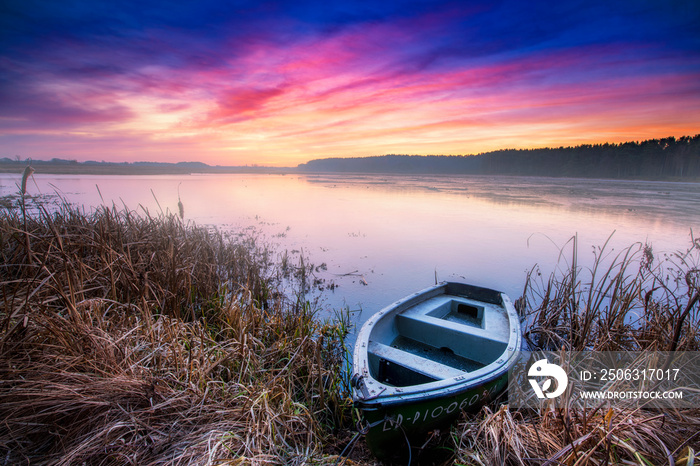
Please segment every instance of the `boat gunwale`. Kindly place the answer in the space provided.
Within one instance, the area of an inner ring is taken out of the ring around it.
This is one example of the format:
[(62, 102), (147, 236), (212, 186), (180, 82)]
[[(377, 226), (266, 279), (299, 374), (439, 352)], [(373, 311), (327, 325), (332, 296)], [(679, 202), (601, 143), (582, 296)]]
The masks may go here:
[[(518, 315), (508, 296), (499, 291), (483, 287), (466, 285), (472, 289), (496, 293), (500, 297), (501, 303), (497, 303), (504, 311), (508, 320), (509, 339), (505, 349), (493, 362), (473, 372), (465, 372), (461, 375), (423, 384), (401, 387), (396, 387), (379, 382), (370, 374), (368, 356), (369, 337), (374, 326), (379, 320), (391, 318), (420, 303), (437, 296), (446, 294), (450, 285), (464, 286), (460, 283), (443, 282), (432, 286), (401, 299), (383, 308), (366, 321), (358, 334), (353, 355), (353, 370), (356, 386), (353, 386), (353, 400), (364, 409), (388, 405), (411, 403), (417, 401), (456, 395), (492, 381), (501, 377), (508, 372), (517, 359), (521, 344), (520, 325)], [(366, 393), (362, 393), (358, 384), (364, 384)], [(477, 298), (468, 298), (480, 301), (484, 301)]]

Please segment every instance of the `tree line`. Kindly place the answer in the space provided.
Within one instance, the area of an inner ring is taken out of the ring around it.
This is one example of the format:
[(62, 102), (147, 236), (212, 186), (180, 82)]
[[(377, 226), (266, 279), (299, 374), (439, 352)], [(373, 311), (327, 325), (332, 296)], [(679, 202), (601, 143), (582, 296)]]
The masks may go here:
[(317, 159), (298, 166), (300, 171), (385, 173), (472, 174), (568, 177), (667, 180), (700, 180), (700, 134), (693, 136), (674, 137), (622, 143), (588, 144), (570, 147), (527, 149), (506, 149), (472, 155), (388, 155), (369, 157)]

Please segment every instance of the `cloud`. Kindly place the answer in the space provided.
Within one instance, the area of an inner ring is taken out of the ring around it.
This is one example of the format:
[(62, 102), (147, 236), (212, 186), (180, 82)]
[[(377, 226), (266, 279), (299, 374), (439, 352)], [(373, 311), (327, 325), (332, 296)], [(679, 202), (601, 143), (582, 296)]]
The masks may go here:
[(51, 130), (62, 130), (128, 120), (133, 116), (132, 111), (127, 107), (114, 102), (108, 97), (99, 92), (95, 94), (82, 89), (56, 83), (39, 83), (31, 81), (20, 82), (18, 79), (11, 87), (4, 83), (0, 88), (0, 99), (3, 103), (0, 107), (0, 130), (26, 131)]
[(208, 122), (223, 124), (239, 121), (249, 117), (248, 115), (264, 107), (265, 103), (271, 99), (282, 94), (285, 90), (278, 88), (257, 89), (255, 88), (243, 88), (239, 89), (232, 89), (221, 92), (217, 104), (217, 109), (209, 114)]
[(212, 1), (167, 5), (151, 1), (108, 3), (19, 1), (9, 0), (0, 24), (0, 133), (20, 152), (22, 146), (39, 151), (41, 146), (13, 136), (32, 134), (40, 141), (62, 140), (60, 147), (87, 152), (99, 141), (126, 141), (111, 147), (152, 155), (192, 153), (222, 161), (223, 157), (280, 157), (288, 153), (304, 158), (335, 155), (424, 149), (433, 154), (446, 150), (463, 153), (486, 150), (485, 141), (514, 146), (548, 140), (547, 133), (570, 138), (599, 134), (605, 126), (625, 128), (625, 120), (654, 131), (670, 131), (698, 124), (700, 58), (689, 50), (698, 50), (700, 32), (690, 28), (698, 18), (698, 7), (689, 7), (680, 15), (661, 2), (515, 2), (407, 2), (292, 2)]

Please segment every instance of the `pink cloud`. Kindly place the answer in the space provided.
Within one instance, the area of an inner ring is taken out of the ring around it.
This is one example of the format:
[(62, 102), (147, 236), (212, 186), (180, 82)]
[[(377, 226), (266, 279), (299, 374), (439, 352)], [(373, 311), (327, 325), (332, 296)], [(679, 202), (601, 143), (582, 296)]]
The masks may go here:
[(261, 89), (251, 88), (243, 88), (239, 89), (231, 89), (221, 93), (217, 101), (218, 108), (209, 114), (209, 122), (220, 123), (228, 123), (235, 122), (248, 117), (248, 115), (261, 109), (265, 106), (266, 102), (284, 93), (284, 89), (276, 88)]
[[(57, 52), (44, 69), (23, 70), (34, 79), (16, 88), (0, 108), (0, 127), (7, 134), (28, 131), (44, 135), (46, 141), (62, 141), (52, 147), (78, 151), (82, 142), (90, 154), (98, 141), (123, 139), (124, 144), (112, 144), (114, 157), (119, 160), (117, 147), (126, 154), (141, 153), (140, 159), (188, 154), (219, 163), (248, 163), (245, 158), (265, 156), (279, 165), (300, 163), (315, 157), (393, 152), (466, 153), (531, 144), (542, 146), (553, 137), (565, 138), (572, 127), (583, 140), (603, 133), (608, 128), (646, 128), (671, 134), (700, 123), (698, 73), (655, 74), (635, 49), (618, 45), (488, 56), (431, 49), (421, 41), (422, 34), (439, 35), (445, 17), (427, 17), (395, 23), (366, 23), (296, 39), (283, 45), (254, 35), (217, 51), (195, 50), (184, 59), (168, 41), (149, 42), (149, 34), (133, 42), (132, 47), (111, 61), (111, 66), (93, 67), (103, 49), (82, 43), (74, 56)], [(160, 51), (158, 62), (150, 63), (136, 51), (151, 45)], [(73, 136), (74, 145), (58, 137), (58, 131), (89, 132), (89, 137)]]

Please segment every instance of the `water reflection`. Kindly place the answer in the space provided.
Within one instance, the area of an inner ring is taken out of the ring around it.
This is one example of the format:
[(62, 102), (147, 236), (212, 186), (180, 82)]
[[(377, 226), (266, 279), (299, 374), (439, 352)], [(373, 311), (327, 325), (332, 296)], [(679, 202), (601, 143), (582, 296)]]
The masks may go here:
[[(318, 269), (319, 276), (340, 286), (324, 295), (329, 308), (345, 305), (364, 309), (365, 317), (395, 300), (440, 280), (459, 280), (503, 290), (514, 299), (521, 295), (526, 273), (538, 262), (546, 271), (558, 260), (558, 248), (578, 234), (581, 263), (592, 260), (591, 247), (602, 245), (615, 230), (610, 246), (619, 250), (637, 241), (650, 242), (656, 251), (674, 251), (688, 246), (690, 229), (700, 226), (700, 184), (498, 177), (441, 177), (349, 175), (251, 175), (133, 176), (53, 176), (36, 174), (29, 193), (59, 193), (69, 201), (90, 207), (105, 203), (153, 212), (166, 211), (177, 212), (178, 190), (184, 206), (186, 219), (231, 230), (255, 226), (282, 250), (300, 250), (315, 264), (326, 263), (326, 270)], [(1, 175), (0, 194), (16, 193), (15, 183), (19, 176)]]

